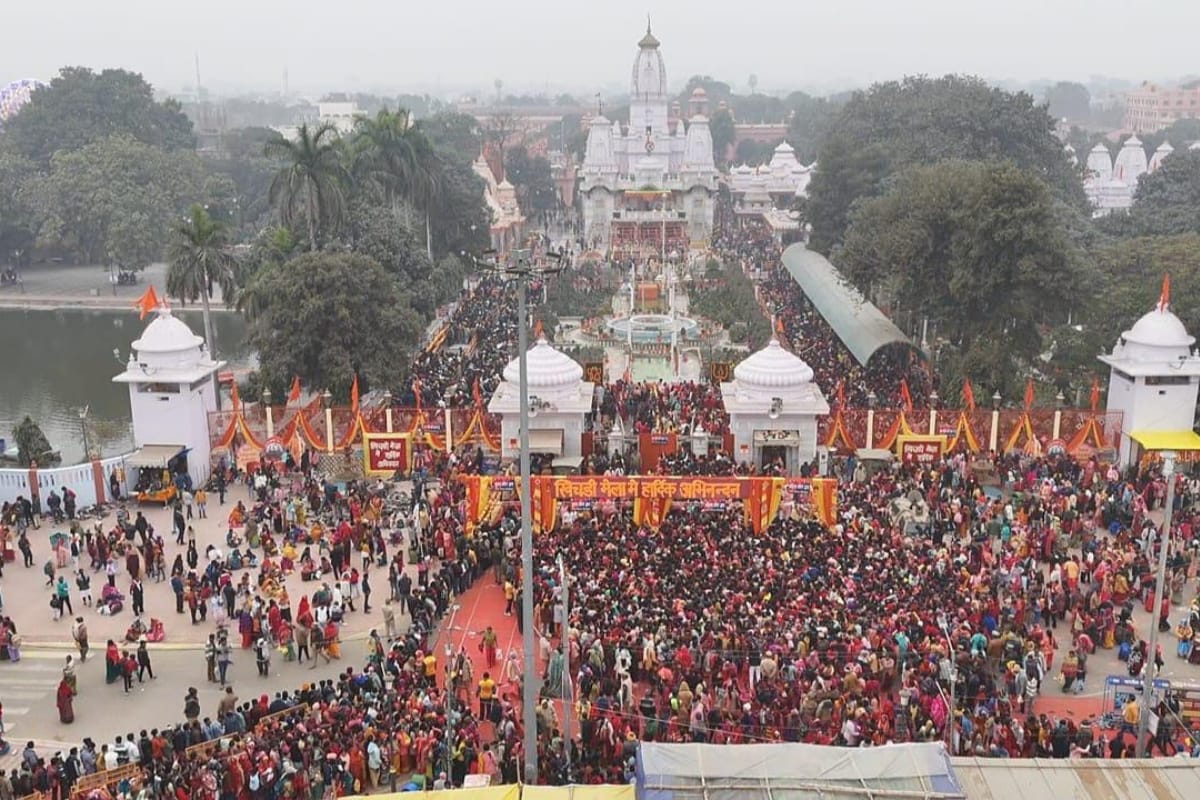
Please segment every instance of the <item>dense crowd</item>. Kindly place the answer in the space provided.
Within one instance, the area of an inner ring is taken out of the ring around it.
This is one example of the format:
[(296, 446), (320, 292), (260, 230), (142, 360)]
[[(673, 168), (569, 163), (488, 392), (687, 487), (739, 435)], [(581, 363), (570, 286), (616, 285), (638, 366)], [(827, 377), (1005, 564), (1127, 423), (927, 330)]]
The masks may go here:
[(714, 239), (714, 250), (728, 263), (736, 263), (749, 274), (761, 273), (760, 298), (768, 312), (774, 315), (788, 345), (813, 368), (815, 382), (832, 398), (838, 386), (843, 386), (848, 407), (865, 408), (872, 392), (881, 407), (900, 407), (905, 401), (902, 397), (901, 382), (905, 381), (915, 407), (924, 407), (935, 383), (928, 366), (910, 347), (886, 347), (875, 354), (866, 365), (859, 364), (827, 322), (808, 300), (796, 282), (781, 264), (782, 253), (769, 227), (760, 221), (748, 221), (726, 229)]
[[(995, 465), (1010, 496), (994, 499), (962, 456), (928, 469), (904, 466), (867, 478), (852, 465), (842, 490), (840, 523), (832, 529), (799, 519), (781, 518), (760, 538), (747, 529), (738, 510), (679, 509), (656, 531), (640, 528), (613, 508), (567, 515), (567, 523), (537, 541), (537, 623), (554, 629), (553, 609), (561, 592), (553, 562), (561, 553), (573, 578), (571, 616), (565, 632), (582, 732), (583, 762), (600, 768), (624, 752), (620, 744), (630, 737), (713, 742), (799, 741), (850, 746), (943, 739), (951, 730), (956, 753), (992, 756), (1100, 755), (1100, 733), (1093, 722), (1053, 721), (1031, 713), (1033, 698), (1051, 691), (1080, 690), (1088, 680), (1087, 658), (1098, 647), (1129, 648), (1132, 675), (1150, 659), (1130, 611), (1152, 588), (1151, 560), (1156, 536), (1145, 511), (1162, 503), (1162, 481), (1148, 475), (1137, 481), (1066, 459), (1004, 458)], [(1194, 568), (1187, 549), (1178, 548), (1171, 565), (1176, 600)], [(1158, 748), (1173, 751), (1182, 745), (1177, 715), (1160, 730)], [(1180, 541), (1191, 541), (1196, 518), (1189, 510), (1179, 528)], [(928, 513), (907, 517), (896, 509), (924, 503)], [(1123, 731), (1102, 743), (1120, 750), (1129, 742)], [(551, 659), (549, 685), (564, 685)]]

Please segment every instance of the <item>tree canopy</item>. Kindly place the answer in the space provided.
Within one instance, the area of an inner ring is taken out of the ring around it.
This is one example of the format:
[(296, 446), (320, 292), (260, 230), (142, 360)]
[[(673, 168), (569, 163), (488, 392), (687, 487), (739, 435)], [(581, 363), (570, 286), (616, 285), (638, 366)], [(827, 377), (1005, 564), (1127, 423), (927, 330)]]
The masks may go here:
[(879, 194), (886, 189), (886, 178), (907, 168), (949, 159), (1009, 160), (1041, 177), (1058, 196), (1082, 208), (1085, 202), (1081, 184), (1054, 132), (1054, 119), (1026, 93), (1013, 93), (995, 88), (976, 78), (951, 75), (941, 78), (909, 77), (899, 82), (876, 84), (867, 91), (856, 93), (830, 123), (818, 155), (820, 165), (809, 188), (809, 214), (813, 228), (810, 246), (826, 254), (845, 237), (851, 208), (857, 200)]
[(76, 151), (59, 151), (52, 159), (49, 173), (32, 190), (37, 196), (36, 209), (42, 220), (40, 235), (43, 244), (58, 247), (81, 262), (117, 265), (137, 270), (162, 257), (170, 222), (193, 202), (228, 200), (208, 194), (208, 183), (201, 162), (194, 153), (170, 152), (123, 135), (95, 141)]
[(1163, 160), (1159, 169), (1140, 178), (1130, 213), (1136, 231), (1141, 234), (1173, 235), (1190, 232), (1200, 233), (1200, 150), (1189, 150), (1176, 151)]
[(83, 67), (67, 67), (48, 86), (35, 91), (29, 103), (5, 125), (4, 146), (44, 166), (56, 152), (79, 150), (93, 143), (114, 136), (127, 136), (143, 144), (170, 150), (195, 148), (195, 140), (191, 124), (176, 101), (155, 102), (152, 87), (139, 74), (120, 69), (107, 69), (97, 73)]
[(1044, 96), (1050, 115), (1057, 119), (1066, 119), (1076, 121), (1085, 121), (1089, 119), (1091, 110), (1090, 105), (1090, 91), (1081, 83), (1060, 81), (1047, 88)]
[(909, 169), (896, 177), (882, 196), (862, 201), (854, 210), (844, 246), (835, 253), (835, 263), (860, 289), (885, 291), (896, 306), (914, 310), (937, 321), (940, 335), (957, 344), (963, 371), (986, 386), (1004, 389), (1019, 373), (1018, 368), (1042, 351), (1038, 325), (1065, 312), (1083, 284), (1084, 262), (1078, 248), (1067, 235), (1066, 210), (1039, 176), (1010, 163), (950, 161)]
[(531, 156), (525, 146), (517, 146), (508, 150), (506, 154), (505, 174), (516, 189), (521, 208), (528, 215), (553, 209), (557, 204), (557, 194), (549, 161), (543, 156)]
[(305, 253), (286, 262), (265, 266), (254, 279), (262, 306), (249, 327), (249, 341), (259, 352), (261, 381), (283, 396), (293, 375), (298, 375), (307, 386), (328, 387), (340, 397), (347, 397), (354, 374), (358, 374), (364, 390), (371, 386), (399, 390), (411, 349), (417, 343), (423, 330), (422, 319), (412, 308), (410, 295), (400, 289), (397, 281), (379, 263), (364, 255), (325, 252)]

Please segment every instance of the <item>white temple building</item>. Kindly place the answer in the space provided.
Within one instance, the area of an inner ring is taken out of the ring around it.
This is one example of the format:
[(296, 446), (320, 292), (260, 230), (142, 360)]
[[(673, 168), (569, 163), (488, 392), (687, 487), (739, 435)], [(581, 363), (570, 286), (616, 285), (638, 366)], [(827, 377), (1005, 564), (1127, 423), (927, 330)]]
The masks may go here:
[(501, 253), (505, 253), (520, 243), (523, 233), (525, 220), (518, 203), (515, 187), (506, 179), (497, 183), (493, 171), (481, 152), (472, 165), (472, 169), (484, 182), (484, 200), (491, 213), (490, 234), (491, 247)]
[(682, 255), (687, 249), (704, 246), (712, 234), (718, 173), (715, 164), (704, 95), (694, 96), (688, 110), (689, 120), (678, 119), (669, 96), (666, 70), (659, 43), (648, 27), (633, 65), (629, 124), (625, 128), (599, 114), (590, 121), (580, 187), (586, 245), (613, 252), (616, 257), (664, 257), (672, 251)]
[(1122, 416), (1118, 459), (1121, 467), (1136, 463), (1142, 455), (1141, 445), (1133, 439), (1136, 434), (1187, 431), (1193, 430), (1200, 379), (1200, 358), (1192, 348), (1195, 341), (1175, 314), (1169, 310), (1166, 286), (1157, 308), (1144, 315), (1128, 330), (1121, 334), (1111, 354), (1099, 356), (1099, 360), (1111, 367), (1107, 398), (1107, 410), (1121, 412)]
[(1142, 141), (1135, 136), (1130, 136), (1123, 144), (1115, 160), (1110, 157), (1107, 147), (1099, 142), (1087, 155), (1087, 176), (1084, 181), (1084, 189), (1094, 209), (1094, 216), (1104, 216), (1114, 210), (1128, 209), (1132, 204), (1139, 177), (1157, 170), (1174, 149), (1168, 142), (1163, 142), (1148, 161)]
[[(134, 341), (126, 369), (111, 381), (128, 385), (135, 447), (139, 448), (126, 459), (126, 466), (153, 469), (168, 469), (189, 475), (194, 486), (207, 481), (210, 471), (211, 446), (209, 435), (209, 414), (216, 410), (216, 387), (212, 376), (226, 364), (212, 360), (203, 338), (194, 334), (187, 325), (163, 306), (138, 340)], [(131, 487), (136, 481), (136, 475), (128, 478)]]
[[(583, 380), (583, 369), (581, 365), (549, 344), (544, 337), (540, 337), (527, 354), (527, 378), (530, 407), (530, 452), (577, 458), (582, 456), (582, 438), (586, 417), (593, 407), (594, 384)], [(501, 415), (502, 459), (519, 457), (520, 412), (519, 359), (512, 359), (503, 370), (503, 379), (488, 403), (488, 412)]]
[(784, 141), (776, 147), (769, 163), (754, 167), (744, 164), (736, 166), (730, 172), (728, 183), (733, 200), (735, 213), (740, 219), (761, 218), (780, 239), (785, 232), (799, 230), (799, 219), (790, 210), (797, 197), (805, 197), (817, 162), (806, 166), (798, 160), (791, 145)]
[(721, 384), (724, 405), (729, 416), (734, 442), (734, 458), (739, 462), (747, 462), (760, 466), (782, 458), (787, 474), (799, 474), (801, 465), (816, 459), (818, 443), (818, 416), (829, 415), (830, 407), (814, 378), (813, 370), (806, 362), (783, 347), (778, 340), (772, 339), (766, 347), (748, 357), (734, 367), (734, 381)]

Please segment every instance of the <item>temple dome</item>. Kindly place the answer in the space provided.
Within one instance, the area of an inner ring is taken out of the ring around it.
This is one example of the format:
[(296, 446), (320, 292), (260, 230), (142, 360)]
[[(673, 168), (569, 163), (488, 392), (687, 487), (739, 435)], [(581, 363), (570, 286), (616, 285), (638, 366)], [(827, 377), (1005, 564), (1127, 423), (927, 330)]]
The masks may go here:
[[(565, 354), (551, 346), (544, 337), (539, 337), (534, 347), (527, 352), (527, 379), (529, 387), (550, 388), (568, 388), (578, 384), (583, 378), (583, 367)], [(502, 372), (504, 380), (514, 385), (519, 385), (519, 358), (511, 360)]]
[(1195, 338), (1189, 334), (1180, 319), (1168, 309), (1162, 310), (1154, 309), (1141, 317), (1122, 337), (1126, 342), (1154, 348), (1188, 348), (1195, 342)]
[(139, 339), (133, 342), (133, 348), (140, 354), (178, 354), (195, 349), (198, 357), (203, 341), (202, 337), (198, 336), (181, 320), (173, 316), (168, 308), (159, 308), (157, 317), (146, 328)]
[(814, 371), (804, 360), (783, 348), (777, 339), (772, 338), (766, 347), (751, 355), (734, 367), (734, 376), (739, 388), (751, 389), (755, 388), (778, 389), (801, 386), (812, 382), (814, 378)]

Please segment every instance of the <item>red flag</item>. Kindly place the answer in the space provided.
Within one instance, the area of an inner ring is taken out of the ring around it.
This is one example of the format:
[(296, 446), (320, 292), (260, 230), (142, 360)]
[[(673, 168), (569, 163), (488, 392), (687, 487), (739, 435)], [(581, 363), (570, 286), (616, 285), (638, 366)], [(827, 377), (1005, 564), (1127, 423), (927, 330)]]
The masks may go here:
[(1163, 279), (1159, 302), (1157, 307), (1160, 312), (1168, 311), (1170, 295), (1170, 282), (1169, 273), (1165, 273)]
[(904, 411), (912, 411), (913, 407), (913, 402), (909, 388), (906, 379), (902, 379), (900, 386), (900, 397)]
[(139, 319), (142, 320), (149, 314), (156, 310), (162, 304), (153, 285), (149, 285), (141, 297), (134, 303), (134, 307), (139, 310), (140, 314)]
[(350, 395), (351, 408), (353, 412), (357, 412), (359, 408), (359, 388), (357, 374), (354, 374)]
[(974, 411), (976, 406), (975, 398), (972, 385), (969, 378), (965, 378), (963, 384), (962, 395), (962, 399), (967, 411)]
[(1090, 394), (1090, 407), (1093, 414), (1097, 412), (1100, 398), (1100, 388), (1097, 380), (1094, 376)]
[(299, 402), (301, 394), (301, 386), (299, 376), (295, 375), (287, 399), (287, 403), (288, 405)]
[(1035, 395), (1033, 378), (1028, 378), (1025, 391), (1024, 402), (1024, 407), (1025, 411), (1029, 411), (1033, 404)]
[(477, 375), (473, 384), (473, 396), (475, 404), (478, 408), (482, 408), (484, 404), (482, 395), (480, 379)]

